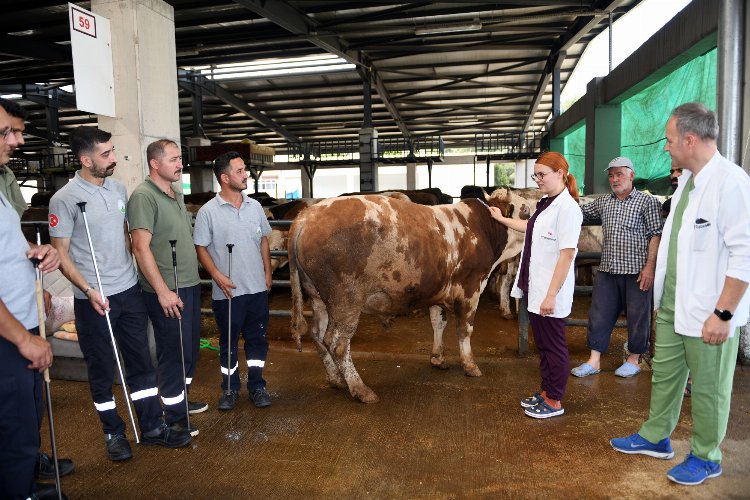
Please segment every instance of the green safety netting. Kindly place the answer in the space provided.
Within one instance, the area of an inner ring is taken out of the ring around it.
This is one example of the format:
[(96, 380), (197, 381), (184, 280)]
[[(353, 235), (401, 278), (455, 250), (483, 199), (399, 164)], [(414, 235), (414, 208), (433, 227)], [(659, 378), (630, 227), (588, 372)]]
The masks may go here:
[(585, 149), (586, 127), (584, 125), (579, 127), (564, 138), (564, 149), (563, 153), (569, 164), (569, 171), (576, 179), (579, 190), (579, 194), (583, 194), (585, 167)]
[[(677, 106), (685, 102), (696, 101), (704, 103), (710, 109), (716, 110), (716, 90), (717, 50), (713, 49), (705, 54), (695, 58), (652, 85), (621, 103), (621, 155), (631, 158), (636, 168), (635, 186), (640, 189), (646, 189), (655, 194), (669, 194), (669, 181), (668, 177), (671, 164), (669, 155), (664, 151), (665, 139), (665, 125), (671, 111)], [(586, 128), (584, 124), (564, 137), (564, 153), (570, 164), (570, 170), (575, 176), (578, 182), (580, 192), (583, 193), (585, 166), (585, 142)]]
[(671, 164), (669, 154), (664, 151), (665, 139), (665, 125), (671, 111), (678, 105), (692, 101), (703, 102), (709, 109), (716, 110), (717, 49), (715, 49), (690, 61), (664, 78), (621, 103), (621, 155), (631, 158), (636, 168), (636, 186), (642, 189), (647, 187), (652, 193), (665, 194), (670, 190), (668, 177)]

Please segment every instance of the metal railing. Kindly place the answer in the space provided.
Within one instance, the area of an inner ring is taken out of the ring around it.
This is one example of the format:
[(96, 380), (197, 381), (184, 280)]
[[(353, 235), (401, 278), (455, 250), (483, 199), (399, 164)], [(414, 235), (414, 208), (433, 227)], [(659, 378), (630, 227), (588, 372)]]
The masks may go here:
[(306, 143), (288, 143), (288, 148), (289, 162), (301, 162), (305, 161), (316, 162), (325, 162), (329, 161), (336, 162), (354, 162), (358, 160), (359, 156), (359, 144), (357, 139), (331, 139), (317, 141)]
[(443, 159), (445, 154), (445, 146), (442, 136), (424, 136), (416, 138), (408, 139), (401, 137), (378, 137), (374, 152), (374, 156), (381, 161), (388, 160), (397, 160), (422, 159), (429, 158), (439, 160)]
[(520, 158), (531, 158), (536, 157), (543, 151), (548, 150), (548, 136), (539, 132), (530, 131), (525, 133), (517, 133), (503, 132), (476, 134), (474, 140), (475, 154), (481, 158), (487, 156), (498, 159), (505, 158), (509, 159)]

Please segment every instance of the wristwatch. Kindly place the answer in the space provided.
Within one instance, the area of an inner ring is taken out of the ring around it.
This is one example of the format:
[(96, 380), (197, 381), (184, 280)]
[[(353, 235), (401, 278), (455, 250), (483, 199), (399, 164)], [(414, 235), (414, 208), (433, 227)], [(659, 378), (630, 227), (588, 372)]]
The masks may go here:
[(729, 310), (724, 310), (714, 309), (714, 314), (718, 316), (722, 321), (728, 321), (732, 319), (733, 315)]

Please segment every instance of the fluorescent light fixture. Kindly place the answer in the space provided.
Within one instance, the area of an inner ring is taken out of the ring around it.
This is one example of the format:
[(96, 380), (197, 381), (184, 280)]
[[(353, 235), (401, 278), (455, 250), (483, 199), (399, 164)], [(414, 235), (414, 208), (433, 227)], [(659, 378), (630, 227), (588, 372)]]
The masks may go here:
[(345, 124), (342, 122), (332, 122), (334, 123), (329, 123), (321, 124), (316, 127), (319, 130), (328, 130), (341, 129), (345, 128)]
[(483, 27), (479, 19), (475, 19), (471, 22), (451, 23), (446, 23), (420, 26), (415, 29), (415, 35), (443, 34), (444, 33), (462, 32), (479, 31)]
[(258, 60), (236, 63), (221, 64), (214, 66), (201, 66), (189, 67), (185, 69), (198, 70), (207, 78), (217, 80), (246, 78), (259, 78), (288, 75), (330, 72), (355, 69), (355, 65), (349, 63), (340, 57), (330, 54), (295, 58)]

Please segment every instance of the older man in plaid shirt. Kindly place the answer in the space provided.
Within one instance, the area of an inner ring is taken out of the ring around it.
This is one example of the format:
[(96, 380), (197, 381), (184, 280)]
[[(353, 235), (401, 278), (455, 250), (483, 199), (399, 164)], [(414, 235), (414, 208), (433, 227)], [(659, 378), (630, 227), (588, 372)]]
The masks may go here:
[(587, 342), (591, 352), (589, 360), (570, 371), (574, 376), (583, 377), (601, 372), (601, 354), (607, 352), (613, 327), (621, 311), (625, 311), (628, 327), (628, 359), (615, 371), (615, 375), (626, 378), (634, 376), (641, 371), (638, 365), (640, 355), (647, 351), (651, 324), (651, 316), (656, 257), (661, 235), (662, 225), (659, 202), (654, 196), (636, 190), (633, 186), (635, 173), (632, 161), (625, 157), (617, 157), (610, 162), (607, 169), (612, 194), (601, 196), (593, 202), (582, 206), (584, 220), (601, 219), (604, 238), (601, 262), (594, 285), (587, 334)]

